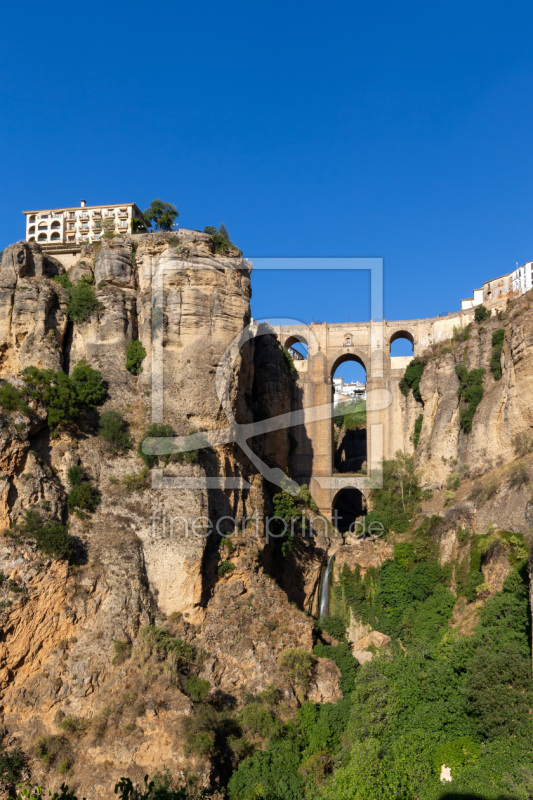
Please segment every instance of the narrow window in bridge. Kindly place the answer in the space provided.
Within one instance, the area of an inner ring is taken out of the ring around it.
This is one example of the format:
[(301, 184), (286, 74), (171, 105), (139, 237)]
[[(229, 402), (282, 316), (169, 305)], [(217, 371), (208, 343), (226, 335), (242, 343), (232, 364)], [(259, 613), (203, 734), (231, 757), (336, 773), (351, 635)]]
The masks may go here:
[(365, 474), (367, 457), (366, 400), (366, 371), (360, 359), (354, 355), (348, 354), (337, 362), (332, 376), (334, 413), (333, 436), (333, 472), (348, 475)]

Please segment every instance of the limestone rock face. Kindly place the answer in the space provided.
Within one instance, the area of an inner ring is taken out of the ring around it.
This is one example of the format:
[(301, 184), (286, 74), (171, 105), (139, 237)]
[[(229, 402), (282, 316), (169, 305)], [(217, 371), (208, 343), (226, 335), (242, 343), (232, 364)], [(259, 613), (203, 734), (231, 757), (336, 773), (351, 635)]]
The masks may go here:
[[(151, 675), (144, 664), (142, 628), (158, 624), (206, 653), (200, 676), (210, 682), (212, 695), (238, 707), (246, 693), (277, 685), (287, 708), (295, 709), (302, 698), (279, 664), (284, 649), (313, 647), (313, 619), (289, 603), (289, 583), (281, 581), (284, 571), (302, 569), (305, 576), (296, 584), (307, 609), (312, 607), (327, 537), (316, 548), (310, 541), (299, 556), (280, 565), (279, 584), (265, 573), (281, 557), (275, 543), (264, 539), (263, 515), (271, 509), (270, 491), (258, 469), (238, 447), (230, 443), (211, 450), (199, 450), (196, 461), (172, 461), (146, 472), (136, 450), (152, 421), (171, 426), (177, 435), (228, 428), (230, 418), (245, 423), (290, 411), (294, 398), (281, 346), (270, 336), (230, 349), (249, 321), (250, 267), (236, 249), (228, 256), (214, 255), (210, 236), (192, 231), (118, 238), (85, 248), (68, 272), (72, 282), (92, 276), (100, 310), (85, 322), (73, 324), (66, 317), (67, 294), (51, 277), (55, 267), (37, 245), (15, 244), (4, 253), (0, 275), (0, 378), (17, 381), (18, 372), (31, 364), (69, 371), (81, 358), (100, 371), (108, 386), (108, 399), (102, 409), (118, 409), (128, 422), (133, 449), (115, 455), (96, 434), (97, 417), (88, 415), (79, 433), (50, 438), (43, 410), (35, 409), (31, 420), (0, 416), (0, 523), (3, 529), (21, 520), (30, 507), (44, 517), (67, 521), (75, 543), (76, 565), (43, 557), (31, 538), (0, 540), (0, 567), (18, 591), (0, 585), (0, 691), (5, 747), (20, 746), (29, 754), (32, 778), (55, 790), (64, 779), (31, 755), (37, 736), (60, 736), (80, 796), (107, 797), (111, 786), (122, 774), (141, 782), (145, 774), (167, 767), (175, 773), (188, 768), (208, 778), (211, 763), (185, 754), (181, 721), (193, 712), (193, 702), (164, 674)], [(102, 497), (96, 512), (80, 517), (67, 511), (68, 469), (78, 463)], [(304, 696), (319, 702), (334, 702), (340, 697), (338, 668), (327, 659), (318, 659)], [(278, 431), (253, 441), (255, 456), (288, 471), (290, 456), (288, 431)], [(140, 339), (147, 353), (139, 377), (126, 371), (126, 348), (132, 339)], [(65, 735), (60, 723), (65, 716), (82, 720), (84, 733), (78, 738)], [(240, 534), (225, 548), (219, 531)], [(229, 476), (235, 485), (226, 489), (220, 479)], [(123, 661), (115, 656), (119, 645), (127, 651)]]
[(124, 242), (116, 243), (105, 240), (102, 240), (101, 246), (96, 254), (94, 268), (95, 280), (97, 284), (102, 281), (106, 281), (111, 284), (118, 286), (130, 288), (134, 288), (134, 278), (132, 266), (132, 256), (134, 249), (134, 245), (130, 242)]

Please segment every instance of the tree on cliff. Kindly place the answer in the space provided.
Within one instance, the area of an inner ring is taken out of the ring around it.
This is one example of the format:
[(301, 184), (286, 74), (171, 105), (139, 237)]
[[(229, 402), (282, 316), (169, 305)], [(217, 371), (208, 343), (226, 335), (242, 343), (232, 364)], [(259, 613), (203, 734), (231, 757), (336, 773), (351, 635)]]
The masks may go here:
[(173, 230), (176, 220), (179, 216), (179, 213), (174, 205), (164, 202), (160, 198), (152, 201), (149, 208), (144, 211), (143, 215), (147, 225), (159, 231), (169, 231)]

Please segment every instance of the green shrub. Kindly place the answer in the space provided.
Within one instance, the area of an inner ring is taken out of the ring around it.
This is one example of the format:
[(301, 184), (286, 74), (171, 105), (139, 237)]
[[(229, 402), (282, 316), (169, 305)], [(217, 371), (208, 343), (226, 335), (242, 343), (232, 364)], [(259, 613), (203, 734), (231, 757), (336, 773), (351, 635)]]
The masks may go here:
[(128, 492), (135, 492), (144, 490), (148, 486), (149, 472), (148, 467), (144, 467), (137, 473), (130, 473), (124, 476), (121, 483)]
[(216, 734), (220, 724), (219, 717), (216, 711), (212, 706), (205, 704), (200, 704), (194, 708), (192, 714), (182, 720), (182, 729), (184, 737), (185, 751), (187, 755), (195, 755), (201, 758), (205, 758), (214, 754), (215, 748)]
[(25, 401), (23, 393), (14, 386), (9, 381), (5, 381), (0, 388), (0, 406), (7, 412), (16, 411), (20, 412), (26, 416), (31, 417), (32, 412)]
[[(172, 459), (173, 454), (170, 453), (162, 455), (143, 453), (143, 444), (145, 439), (156, 438), (170, 439), (175, 436), (174, 430), (171, 425), (158, 423), (154, 423), (147, 429), (138, 445), (137, 452), (144, 462), (146, 466), (150, 469), (157, 465), (161, 459), (165, 467)], [(169, 441), (169, 447), (173, 444)]]
[(335, 639), (340, 640), (345, 638), (346, 630), (346, 626), (344, 620), (338, 615), (320, 617), (319, 621), (315, 625), (315, 629), (321, 632), (323, 630)]
[(208, 680), (200, 679), (197, 675), (193, 675), (183, 681), (183, 688), (188, 697), (195, 702), (197, 702), (205, 700), (209, 693), (210, 689), (210, 684)]
[(100, 502), (100, 492), (88, 482), (85, 481), (72, 488), (67, 497), (67, 504), (69, 511), (83, 512), (87, 512), (91, 513), (95, 511)]
[(467, 406), (460, 409), (460, 424), (463, 431), (468, 434), (471, 432), (473, 419), (476, 410), (483, 397), (484, 392), (483, 387), (483, 381), (484, 369), (476, 369), (469, 371), (461, 364), (456, 367), (456, 373), (459, 380), (459, 385), (458, 394), (460, 401)]
[(82, 360), (76, 364), (70, 377), (61, 370), (56, 372), (48, 369), (42, 369), (32, 366), (25, 369), (22, 374), (27, 397), (35, 401), (46, 408), (48, 412), (48, 425), (53, 436), (57, 435), (61, 430), (73, 428), (79, 419), (82, 411), (87, 408), (93, 408), (100, 404), (105, 398), (107, 391), (101, 377), (101, 373), (91, 368), (86, 362)]
[(498, 329), (492, 333), (492, 351), (490, 363), (490, 368), (495, 380), (500, 380), (502, 376), (501, 359), (505, 333), (504, 329)]
[(295, 366), (293, 358), (287, 347), (283, 347), (283, 355), (291, 377), (297, 376), (297, 371)]
[(74, 465), (68, 469), (68, 480), (71, 487), (78, 486), (82, 481), (84, 477), (84, 473), (83, 468), (79, 465)]
[(114, 656), (112, 660), (112, 665), (120, 665), (126, 661), (131, 657), (132, 649), (132, 643), (128, 639), (124, 640), (113, 640)]
[(243, 706), (238, 717), (239, 724), (247, 735), (264, 739), (270, 739), (280, 734), (282, 729), (282, 725), (278, 717), (263, 705), (255, 702)]
[(412, 439), (415, 450), (417, 448), (421, 432), (423, 421), (423, 414), (420, 414), (415, 421), (414, 430)]
[(235, 565), (227, 560), (223, 560), (219, 565), (217, 569), (217, 574), (221, 577), (225, 576), (225, 575), (229, 574), (235, 570)]
[(483, 322), (491, 316), (491, 311), (482, 304), (475, 307), (474, 318), (475, 318), (475, 322), (479, 324)]
[(67, 304), (67, 317), (73, 322), (78, 324), (86, 321), (95, 313), (99, 313), (103, 306), (96, 298), (94, 290), (87, 280), (81, 279), (76, 285), (69, 289), (69, 298)]
[(26, 765), (27, 759), (23, 751), (18, 748), (14, 748), (10, 750), (4, 750), (3, 747), (0, 751), (0, 776), (6, 783), (11, 784), (19, 782), (22, 776), (22, 772)]
[(400, 391), (406, 396), (408, 395), (411, 389), (414, 397), (418, 402), (422, 402), (422, 399), (419, 388), (422, 376), (426, 365), (425, 361), (417, 357), (410, 362), (405, 371), (404, 375), (399, 384)]
[(312, 654), (301, 648), (285, 649), (281, 654), (279, 660), (280, 666), (287, 674), (289, 678), (301, 687), (307, 688), (311, 680), (312, 674), (316, 661)]
[(53, 765), (64, 751), (66, 745), (66, 741), (64, 737), (60, 735), (43, 735), (38, 737), (35, 747), (35, 752), (38, 758), (42, 760), (45, 765)]
[(216, 254), (226, 254), (231, 250), (232, 245), (228, 231), (222, 223), (217, 231), (214, 226), (206, 226), (204, 229), (204, 233), (210, 234), (212, 238), (213, 252)]
[(73, 285), (70, 279), (66, 273), (52, 277), (52, 279), (66, 290), (72, 289)]
[(463, 342), (469, 339), (471, 327), (471, 324), (464, 327), (453, 326), (452, 342)]
[(146, 351), (140, 340), (133, 340), (129, 342), (126, 351), (126, 369), (134, 375), (138, 375), (143, 371), (142, 362), (146, 356)]
[(128, 424), (118, 411), (112, 409), (104, 411), (100, 416), (98, 433), (107, 443), (112, 453), (121, 453), (129, 449), (132, 444), (128, 429)]
[(71, 377), (73, 383), (81, 406), (90, 408), (94, 408), (102, 403), (105, 399), (107, 394), (107, 390), (102, 380), (102, 376), (100, 372), (91, 368), (85, 360), (80, 360), (76, 364), (72, 372)]
[(393, 459), (383, 461), (383, 485), (381, 489), (374, 490), (371, 495), (373, 510), (366, 518), (368, 524), (375, 522), (380, 522), (386, 531), (391, 530), (402, 532), (406, 530), (410, 521), (418, 508), (423, 498), (423, 494), (420, 485), (420, 477), (416, 469), (415, 461), (411, 455), (398, 451)]
[(50, 520), (43, 522), (39, 513), (34, 509), (28, 509), (25, 513), (23, 520), (17, 524), (15, 531), (33, 538), (36, 540), (37, 547), (45, 554), (57, 558), (70, 558), (73, 549), (72, 542), (72, 538), (68, 533), (68, 526), (61, 523), (55, 520)]

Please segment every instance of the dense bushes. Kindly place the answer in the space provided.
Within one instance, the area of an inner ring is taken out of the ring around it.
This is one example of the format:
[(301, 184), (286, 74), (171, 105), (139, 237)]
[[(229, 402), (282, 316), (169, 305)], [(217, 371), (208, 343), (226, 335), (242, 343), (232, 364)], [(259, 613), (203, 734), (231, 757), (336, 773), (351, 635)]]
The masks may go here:
[(495, 380), (500, 380), (502, 376), (501, 357), (505, 334), (504, 329), (498, 329), (492, 333), (492, 351), (490, 363), (490, 368)]
[(479, 324), (483, 322), (491, 316), (491, 311), (482, 304), (475, 307), (474, 318), (475, 322)]
[(23, 393), (8, 381), (5, 381), (0, 388), (0, 405), (5, 412), (13, 412), (17, 411), (28, 417), (31, 417), (31, 411), (26, 402)]
[(35, 401), (46, 408), (48, 412), (48, 425), (53, 436), (57, 435), (60, 431), (75, 427), (80, 418), (82, 411), (89, 408), (94, 408), (104, 401), (107, 391), (102, 381), (101, 373), (91, 368), (84, 360), (77, 362), (70, 377), (61, 370), (55, 372), (49, 369), (42, 369), (32, 366), (25, 369), (22, 374), (27, 398)]
[(133, 340), (129, 342), (126, 351), (126, 369), (134, 375), (138, 375), (143, 371), (142, 362), (146, 356), (146, 351), (140, 340)]
[(467, 406), (460, 409), (460, 424), (463, 431), (468, 434), (471, 432), (473, 419), (476, 410), (483, 397), (484, 392), (483, 387), (483, 376), (485, 373), (485, 369), (474, 369), (469, 371), (462, 365), (456, 366), (456, 373), (459, 380), (459, 385), (458, 394), (460, 401)]
[[(526, 576), (514, 571), (505, 582), (504, 591), (487, 602), (474, 637), (463, 639), (445, 638), (432, 624), (426, 633), (404, 641), (403, 649), (391, 647), (386, 657), (374, 656), (374, 660), (355, 670), (351, 691), (338, 705), (303, 703), (294, 722), (272, 739), (267, 749), (243, 761), (228, 783), (229, 800), (250, 800), (256, 796), (288, 800), (322, 797), (326, 800), (396, 800), (415, 796), (421, 800), (436, 800), (443, 792), (439, 777), (443, 762), (452, 769), (454, 796), (478, 795), (488, 800), (507, 795), (508, 788), (522, 786), (524, 764), (532, 762), (529, 709), (532, 702)], [(448, 591), (437, 579), (439, 564), (420, 560), (415, 548), (406, 544), (395, 552), (394, 562), (407, 572), (408, 593), (416, 593), (421, 608), (430, 601), (443, 606), (441, 595)], [(388, 575), (388, 596), (406, 601), (399, 582)]]
[(399, 384), (400, 391), (406, 396), (408, 395), (411, 389), (414, 397), (418, 402), (422, 402), (419, 386), (426, 365), (425, 361), (419, 358), (414, 358), (407, 367), (404, 375)]
[[(191, 450), (183, 452), (172, 452), (172, 440), (175, 435), (174, 429), (170, 425), (159, 423), (154, 423), (147, 429), (138, 445), (137, 452), (144, 462), (146, 466), (150, 469), (159, 464), (165, 466), (171, 463), (195, 463), (198, 459), (198, 450)], [(162, 454), (145, 453), (143, 449), (144, 441), (153, 438), (167, 440), (165, 444), (170, 452)]]
[(92, 280), (84, 276), (74, 285), (71, 284), (67, 276), (57, 276), (56, 280), (60, 283), (67, 292), (68, 297), (67, 308), (67, 315), (70, 321), (80, 324), (86, 321), (95, 313), (99, 312), (102, 308), (102, 304), (97, 299), (93, 287), (91, 286)]
[(90, 513), (95, 511), (100, 501), (100, 492), (90, 483), (83, 470), (80, 466), (74, 465), (68, 471), (68, 477), (71, 489), (67, 497), (67, 504), (69, 511), (74, 512), (80, 517), (84, 517), (88, 511)]
[(46, 555), (56, 558), (70, 558), (73, 551), (72, 537), (69, 535), (67, 526), (56, 520), (43, 521), (40, 514), (34, 509), (30, 509), (25, 512), (24, 518), (6, 533), (12, 536), (27, 536), (35, 539), (38, 548)]
[(218, 232), (214, 226), (206, 226), (204, 229), (204, 233), (210, 234), (212, 238), (213, 250), (214, 254), (227, 254), (233, 246), (228, 232), (225, 226), (221, 224), (218, 230)]
[(373, 511), (366, 516), (367, 526), (373, 522), (380, 522), (386, 531), (391, 530), (399, 532), (406, 530), (423, 497), (423, 493), (420, 487), (420, 481), (413, 457), (399, 451), (393, 460), (383, 460), (383, 488), (372, 491), (372, 501)]
[(121, 453), (130, 448), (132, 444), (128, 429), (127, 423), (119, 412), (111, 409), (103, 412), (100, 416), (98, 433), (106, 441), (111, 452), (116, 454)]
[(274, 514), (270, 531), (281, 543), (281, 553), (285, 558), (293, 549), (295, 536), (305, 533), (308, 524), (305, 512), (305, 508), (310, 508), (313, 512), (318, 513), (318, 509), (310, 494), (307, 485), (303, 484), (300, 488), (299, 494), (295, 497), (287, 492), (283, 491), (275, 494), (272, 499)]

